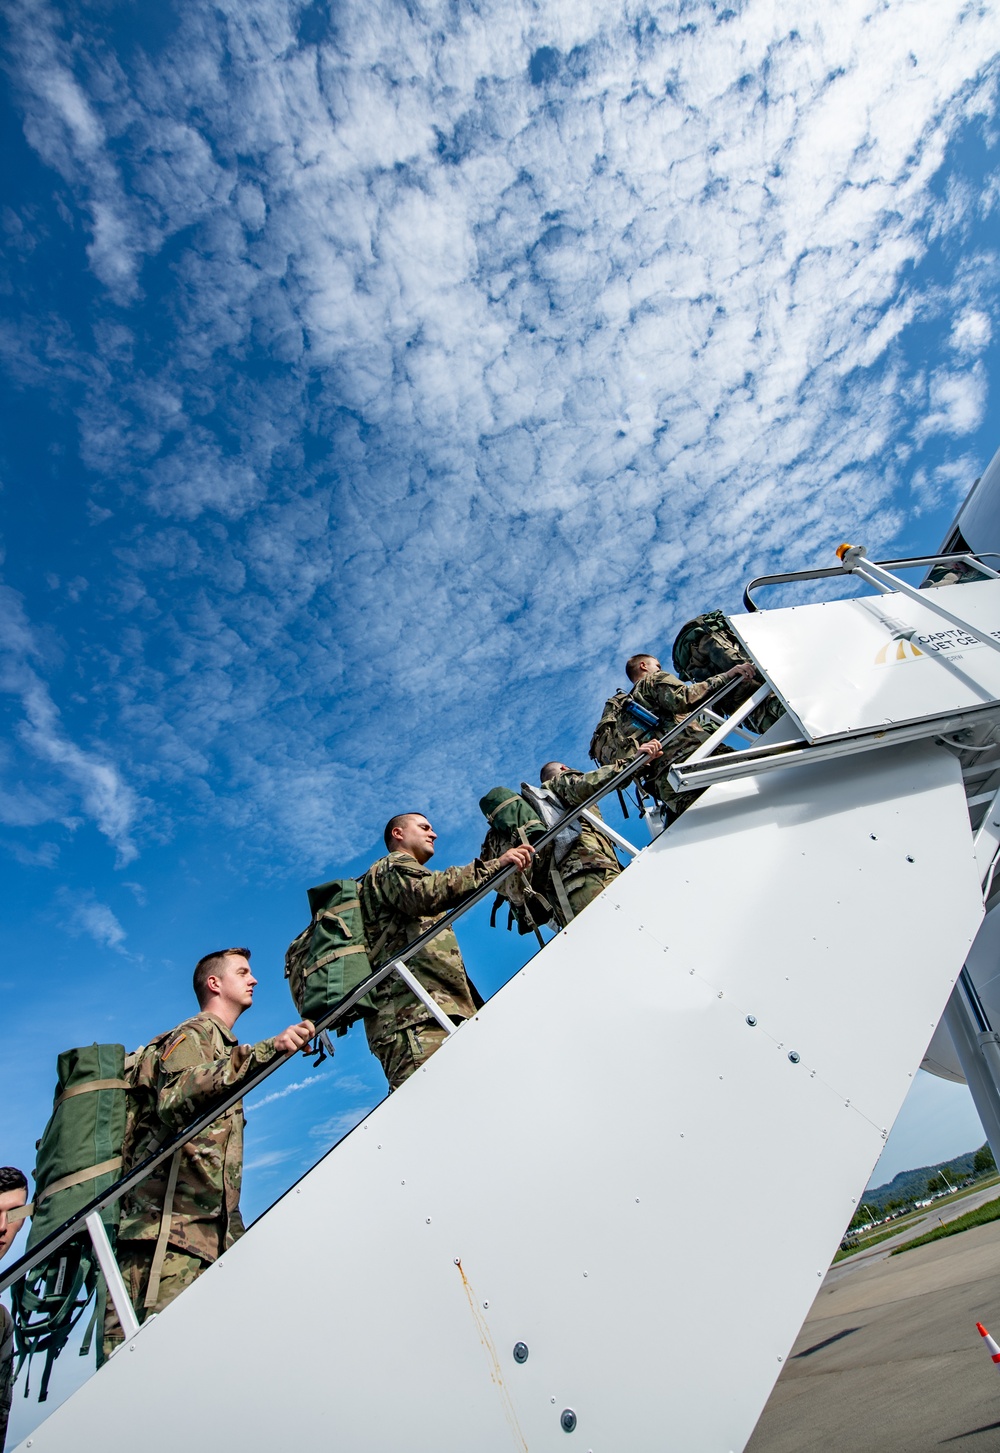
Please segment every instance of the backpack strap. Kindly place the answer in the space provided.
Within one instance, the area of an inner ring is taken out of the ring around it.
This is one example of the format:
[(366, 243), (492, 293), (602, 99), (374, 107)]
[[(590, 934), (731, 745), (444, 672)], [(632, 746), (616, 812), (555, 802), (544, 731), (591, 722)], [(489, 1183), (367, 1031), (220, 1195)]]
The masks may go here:
[(518, 794), (513, 794), (496, 806), (491, 813), (487, 814), (487, 820), (492, 827), (495, 818), (503, 808), (513, 802), (519, 800)]
[(550, 869), (550, 876), (557, 900), (562, 911), (567, 925), (575, 916), (562, 877), (554, 861)]
[(101, 1175), (121, 1169), (122, 1157), (118, 1155), (96, 1165), (81, 1170), (61, 1178), (53, 1182), (36, 1195), (35, 1202), (36, 1207), (49, 1197), (59, 1192)]
[(182, 1148), (177, 1150), (171, 1158), (158, 1235), (151, 1264), (148, 1284), (144, 1300), (144, 1306), (147, 1310), (154, 1306), (158, 1297), (162, 1271), (168, 1247), (173, 1204), (182, 1152)]
[(128, 1083), (125, 1079), (113, 1078), (94, 1080), (68, 1088), (62, 1094), (58, 1096), (54, 1103), (54, 1108), (69, 1098), (82, 1094), (107, 1089), (128, 1089)]

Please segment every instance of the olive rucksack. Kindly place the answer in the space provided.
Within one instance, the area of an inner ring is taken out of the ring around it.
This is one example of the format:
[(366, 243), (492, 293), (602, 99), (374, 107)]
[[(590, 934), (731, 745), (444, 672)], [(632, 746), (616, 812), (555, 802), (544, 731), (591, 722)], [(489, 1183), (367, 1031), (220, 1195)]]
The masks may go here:
[[(352, 992), (373, 971), (368, 955), (356, 881), (352, 879), (335, 879), (307, 890), (312, 917), (310, 923), (291, 943), (285, 955), (285, 974), (296, 1009), (304, 1017), (315, 1020)], [(375, 1007), (371, 995), (365, 995), (337, 1025), (337, 1035), (344, 1035), (352, 1024)]]
[(659, 736), (657, 720), (654, 715), (637, 704), (630, 691), (618, 691), (606, 702), (600, 719), (591, 738), (589, 755), (600, 766), (613, 765), (634, 755), (639, 745)]
[[(490, 826), (479, 855), (486, 860), (498, 857), (510, 847), (532, 843), (545, 833), (545, 825), (535, 810), (518, 794), (505, 787), (495, 787), (480, 799), (479, 805)], [(501, 902), (508, 905), (508, 931), (516, 922), (519, 934), (538, 933), (539, 927), (551, 923), (553, 911), (541, 885), (545, 885), (551, 850), (545, 849), (535, 857), (528, 873), (512, 873), (498, 888), (489, 923), (494, 927)]]
[[(728, 669), (739, 662), (748, 660), (745, 650), (736, 636), (725, 614), (716, 610), (701, 615), (686, 623), (678, 633), (673, 646), (672, 657), (675, 673), (683, 681), (698, 681)], [(702, 653), (706, 660), (706, 664), (691, 671), (691, 660), (698, 646), (702, 646)], [(711, 641), (714, 636), (721, 644), (721, 649)]]
[[(95, 1044), (60, 1053), (57, 1063), (57, 1083), (52, 1114), (37, 1145), (32, 1223), (26, 1245), (27, 1252), (120, 1178), (128, 1112), (127, 1092), (134, 1055), (127, 1055), (122, 1044)], [(84, 1229), (29, 1270), (25, 1277), (10, 1286), (19, 1370), (37, 1354), (46, 1354), (38, 1402), (46, 1400), (52, 1365), (96, 1293), (96, 1303), (79, 1355), (87, 1355), (95, 1327), (103, 1325), (106, 1289), (88, 1233)], [(100, 1213), (113, 1246), (119, 1219), (119, 1203), (112, 1203)], [(102, 1360), (100, 1336), (97, 1359)]]
[[(685, 624), (676, 637), (673, 648), (673, 663), (677, 675), (686, 681), (700, 682), (729, 669), (735, 664), (751, 660), (722, 611), (712, 611), (697, 617)], [(746, 718), (746, 725), (755, 733), (763, 733), (785, 713), (779, 699), (772, 694)], [(750, 684), (733, 693), (729, 700), (733, 707), (739, 704), (764, 680), (758, 674)]]

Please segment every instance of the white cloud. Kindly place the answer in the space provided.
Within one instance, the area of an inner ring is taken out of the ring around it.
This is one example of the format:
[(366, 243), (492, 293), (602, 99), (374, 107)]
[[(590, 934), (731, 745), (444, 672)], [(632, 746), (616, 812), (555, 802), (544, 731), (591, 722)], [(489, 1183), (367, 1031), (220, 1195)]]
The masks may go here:
[[(85, 341), (48, 322), (10, 333), (5, 356), (31, 386), (71, 378), (85, 464), (102, 479), (94, 509), (119, 551), (111, 588), (129, 625), (108, 655), (103, 687), (117, 754), (131, 779), (216, 813), (260, 848), (277, 844), (316, 872), (375, 844), (382, 820), (404, 801), (464, 820), (485, 776), (525, 769), (570, 727), (582, 744), (622, 657), (638, 645), (660, 645), (684, 616), (716, 603), (733, 606), (749, 573), (825, 559), (842, 534), (886, 545), (909, 511), (929, 508), (959, 487), (934, 449), (973, 432), (985, 417), (987, 349), (998, 299), (981, 232), (989, 191), (940, 170), (960, 129), (990, 114), (995, 16), (955, 0), (916, 0), (912, 12), (851, 0), (834, 10), (749, 3), (724, 20), (711, 9), (581, 4), (532, 8), (501, 0), (474, 11), (347, 3), (302, 46), (285, 0), (178, 6), (170, 45), (140, 62), (64, 22), (39, 0), (20, 0), (16, 65), (31, 145), (62, 176), (90, 230), (93, 273), (120, 303)], [(142, 349), (143, 331), (169, 318), (168, 346)], [(955, 251), (951, 275), (928, 272), (932, 249)], [(915, 326), (938, 334), (937, 353), (908, 344)], [(173, 238), (169, 270), (145, 266)]]
[(988, 315), (977, 309), (971, 309), (955, 320), (951, 331), (950, 344), (955, 351), (968, 354), (980, 354), (989, 344), (992, 337), (992, 324)]
[(68, 916), (68, 926), (70, 933), (77, 935), (84, 934), (90, 937), (98, 946), (125, 953), (124, 946), (127, 934), (109, 906), (97, 900), (93, 893), (74, 893), (64, 890), (59, 894), (63, 913)]
[(248, 1173), (265, 1169), (271, 1169), (285, 1163), (297, 1153), (295, 1149), (291, 1149), (267, 1151), (252, 1156), (244, 1162), (244, 1172)]
[(333, 1144), (357, 1125), (369, 1112), (374, 1104), (369, 1104), (345, 1110), (311, 1127), (309, 1133), (313, 1138)]
[(985, 370), (978, 362), (972, 369), (962, 372), (953, 372), (944, 368), (935, 371), (930, 378), (929, 391), (929, 412), (918, 420), (914, 432), (918, 443), (922, 443), (932, 434), (946, 434), (958, 436), (970, 433), (977, 428), (985, 413), (987, 397), (987, 384)]
[(56, 820), (72, 825), (62, 800), (68, 787), (71, 798), (116, 849), (119, 865), (133, 860), (137, 851), (131, 835), (139, 810), (139, 800), (115, 766), (96, 752), (78, 745), (67, 733), (48, 688), (32, 662), (40, 661), (41, 651), (18, 594), (0, 584), (0, 691), (17, 699), (21, 714), (15, 728), (16, 739), (39, 764), (55, 768), (56, 780), (45, 785), (41, 791), (29, 791), (18, 784), (5, 790), (0, 785), (0, 820), (25, 824)]
[(324, 1073), (308, 1076), (303, 1080), (289, 1084), (281, 1089), (267, 1094), (259, 1100), (248, 1099), (246, 1103), (248, 1109), (259, 1109), (274, 1102), (285, 1098), (330, 1077), (328, 1071)]

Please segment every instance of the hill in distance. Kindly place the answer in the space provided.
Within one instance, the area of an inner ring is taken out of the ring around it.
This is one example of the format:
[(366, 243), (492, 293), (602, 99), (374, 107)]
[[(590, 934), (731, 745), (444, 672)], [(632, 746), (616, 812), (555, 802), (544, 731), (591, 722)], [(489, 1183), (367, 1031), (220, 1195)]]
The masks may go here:
[(974, 1175), (974, 1161), (978, 1152), (974, 1150), (940, 1163), (900, 1172), (889, 1182), (879, 1187), (866, 1189), (862, 1199), (863, 1204), (881, 1212), (891, 1202), (901, 1202), (922, 1199), (927, 1195), (927, 1181), (943, 1172), (953, 1185)]

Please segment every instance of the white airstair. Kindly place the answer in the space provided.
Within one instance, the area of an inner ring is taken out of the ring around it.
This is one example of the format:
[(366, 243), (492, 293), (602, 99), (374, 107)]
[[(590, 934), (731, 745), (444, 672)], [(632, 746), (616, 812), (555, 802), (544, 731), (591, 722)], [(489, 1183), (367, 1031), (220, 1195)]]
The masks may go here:
[(937, 1068), (968, 1078), (998, 1152), (994, 916), (975, 950), (1000, 836), (1000, 577), (920, 593), (850, 550), (842, 565), (876, 592), (863, 598), (749, 613), (732, 621), (788, 713), (758, 744), (726, 755), (717, 751), (749, 704), (675, 772), (676, 785), (709, 789), (678, 822), (641, 852), (619, 879), (254, 1226), (240, 1242), (35, 1431), (22, 1448), (45, 1453), (142, 1443), (143, 1453), (330, 1447), (350, 1453), (472, 1453), (579, 1449), (583, 1453), (735, 1453), (745, 1447), (933, 1036)]

